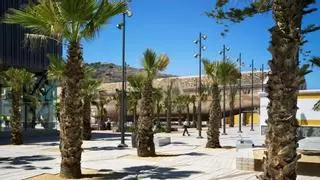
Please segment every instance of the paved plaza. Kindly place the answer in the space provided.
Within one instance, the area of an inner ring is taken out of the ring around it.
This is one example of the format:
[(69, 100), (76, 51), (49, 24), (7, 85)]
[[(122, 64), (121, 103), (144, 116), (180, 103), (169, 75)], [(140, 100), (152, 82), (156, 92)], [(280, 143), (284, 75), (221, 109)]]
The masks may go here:
[[(228, 135), (221, 136), (221, 141), (222, 149), (210, 149), (204, 148), (206, 141), (206, 132), (202, 131), (203, 139), (197, 139), (198, 132), (194, 129), (190, 129), (191, 136), (182, 136), (182, 128), (178, 132), (174, 132), (170, 134), (162, 133), (156, 134), (155, 137), (164, 136), (171, 137), (171, 144), (160, 147), (156, 147), (157, 157), (147, 158), (143, 158), (137, 157), (136, 149), (131, 147), (130, 135), (126, 136), (126, 142), (129, 146), (128, 148), (120, 149), (116, 147), (120, 142), (120, 135), (109, 132), (95, 132), (94, 137), (92, 141), (84, 141), (83, 145), (82, 164), (82, 168), (94, 170), (105, 175), (103, 179), (190, 179), (194, 180), (217, 179), (224, 179), (228, 180), (237, 179), (242, 180), (249, 179), (255, 179), (259, 172), (236, 170), (236, 158), (239, 152), (235, 148), (236, 141), (241, 138), (246, 139), (251, 139), (256, 146), (261, 146), (264, 142), (264, 137), (259, 135), (259, 131), (256, 126), (256, 131), (250, 131), (248, 127), (244, 127), (240, 138), (236, 128), (227, 128)], [(46, 173), (55, 174), (59, 173), (60, 165), (60, 161), (59, 142), (57, 138), (38, 137), (31, 139), (27, 139), (25, 144), (20, 146), (4, 145), (0, 145), (0, 179), (24, 179), (34, 177)], [(319, 179), (319, 177), (298, 176), (298, 179), (305, 180)]]

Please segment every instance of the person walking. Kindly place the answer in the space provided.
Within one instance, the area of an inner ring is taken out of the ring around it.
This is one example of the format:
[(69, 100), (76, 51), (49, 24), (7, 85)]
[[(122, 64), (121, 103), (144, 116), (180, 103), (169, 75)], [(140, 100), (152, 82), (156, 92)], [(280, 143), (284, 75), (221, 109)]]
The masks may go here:
[(190, 135), (188, 131), (189, 124), (187, 120), (186, 119), (183, 123), (183, 129), (184, 127), (183, 135), (184, 137), (186, 132), (187, 133), (189, 137)]

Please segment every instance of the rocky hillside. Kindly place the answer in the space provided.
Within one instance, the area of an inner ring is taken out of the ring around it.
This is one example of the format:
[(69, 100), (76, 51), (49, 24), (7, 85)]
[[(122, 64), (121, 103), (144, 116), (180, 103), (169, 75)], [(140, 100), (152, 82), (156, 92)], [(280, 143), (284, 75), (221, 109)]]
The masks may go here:
[[(96, 63), (85, 64), (88, 66), (94, 69), (95, 71), (94, 75), (93, 73), (93, 78), (98, 78), (103, 80), (103, 82), (120, 82), (122, 77), (122, 67), (118, 65), (112, 63), (108, 63), (94, 62)], [(135, 68), (128, 66), (127, 69), (127, 75), (132, 75), (142, 71), (142, 69)], [(171, 77), (174, 75), (160, 74), (159, 73), (158, 78), (163, 77)]]

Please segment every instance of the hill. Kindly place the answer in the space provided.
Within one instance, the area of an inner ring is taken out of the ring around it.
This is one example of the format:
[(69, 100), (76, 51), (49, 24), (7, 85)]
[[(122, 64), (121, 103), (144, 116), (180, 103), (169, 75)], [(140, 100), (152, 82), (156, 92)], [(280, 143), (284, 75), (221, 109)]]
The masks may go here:
[[(122, 78), (122, 66), (117, 65), (112, 63), (108, 63), (94, 62), (96, 63), (90, 63), (85, 65), (88, 66), (94, 69), (95, 71), (93, 75), (93, 79), (94, 78), (102, 79), (104, 83), (113, 82), (120, 82)], [(132, 75), (137, 73), (142, 72), (142, 69), (127, 66), (127, 76)], [(157, 78), (166, 77), (171, 77), (174, 75), (162, 74), (158, 74)]]

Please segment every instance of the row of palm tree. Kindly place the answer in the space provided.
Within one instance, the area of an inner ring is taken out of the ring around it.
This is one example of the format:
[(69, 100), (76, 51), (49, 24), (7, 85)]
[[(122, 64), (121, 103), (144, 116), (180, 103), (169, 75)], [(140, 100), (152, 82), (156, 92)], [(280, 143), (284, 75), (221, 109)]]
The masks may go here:
[(55, 40), (61, 43), (66, 43), (68, 47), (67, 54), (67, 59), (65, 67), (62, 73), (63, 77), (61, 100), (60, 121), (60, 140), (61, 162), (60, 176), (67, 178), (81, 178), (82, 128), (82, 117), (81, 108), (82, 104), (81, 97), (81, 81), (85, 78), (84, 71), (81, 43), (83, 39), (92, 39), (105, 23), (113, 16), (123, 13), (127, 8), (126, 2), (120, 2), (114, 1), (110, 2), (106, 0), (96, 1), (98, 0), (66, 0), (62, 1), (48, 0), (44, 0), (34, 4), (29, 5), (20, 10), (16, 9), (10, 10), (6, 15), (4, 22), (12, 24), (19, 24), (26, 28), (30, 29), (33, 34), (31, 37), (38, 40), (49, 39)]

